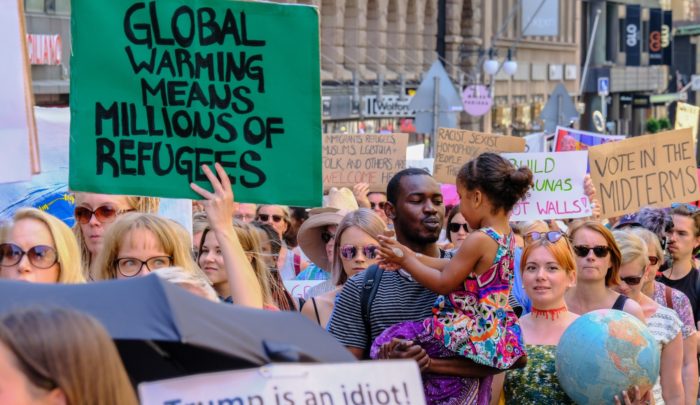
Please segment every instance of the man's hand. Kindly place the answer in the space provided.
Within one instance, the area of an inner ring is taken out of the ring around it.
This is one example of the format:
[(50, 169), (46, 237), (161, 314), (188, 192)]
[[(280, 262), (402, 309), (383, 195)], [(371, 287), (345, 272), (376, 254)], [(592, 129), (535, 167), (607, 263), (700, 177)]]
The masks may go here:
[(414, 344), (413, 341), (394, 338), (391, 342), (385, 344), (380, 347), (379, 357), (382, 359), (412, 359), (416, 361), (421, 372), (426, 372), (430, 366), (431, 360), (426, 351), (421, 346)]

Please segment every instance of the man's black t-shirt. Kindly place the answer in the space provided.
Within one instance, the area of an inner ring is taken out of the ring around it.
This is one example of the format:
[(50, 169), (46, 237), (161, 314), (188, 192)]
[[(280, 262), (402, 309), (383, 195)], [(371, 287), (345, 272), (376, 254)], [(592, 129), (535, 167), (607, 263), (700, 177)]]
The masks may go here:
[(700, 300), (700, 291), (698, 291), (698, 278), (700, 274), (697, 269), (693, 269), (685, 276), (676, 280), (669, 279), (662, 275), (656, 280), (666, 285), (682, 292), (687, 296), (690, 302), (692, 309), (695, 323), (697, 324), (699, 317), (698, 311), (699, 309), (698, 300)]

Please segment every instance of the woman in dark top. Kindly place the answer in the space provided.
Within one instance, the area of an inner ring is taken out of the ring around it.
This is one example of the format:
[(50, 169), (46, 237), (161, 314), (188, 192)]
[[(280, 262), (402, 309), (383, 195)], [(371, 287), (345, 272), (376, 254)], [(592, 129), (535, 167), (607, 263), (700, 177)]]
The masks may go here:
[(621, 264), (621, 254), (610, 231), (597, 221), (584, 221), (573, 225), (569, 234), (573, 247), (577, 269), (577, 282), (565, 295), (566, 303), (569, 311), (580, 315), (599, 309), (615, 309), (627, 312), (645, 321), (642, 309), (637, 303), (614, 291), (610, 287), (620, 284), (619, 275), (619, 268)]

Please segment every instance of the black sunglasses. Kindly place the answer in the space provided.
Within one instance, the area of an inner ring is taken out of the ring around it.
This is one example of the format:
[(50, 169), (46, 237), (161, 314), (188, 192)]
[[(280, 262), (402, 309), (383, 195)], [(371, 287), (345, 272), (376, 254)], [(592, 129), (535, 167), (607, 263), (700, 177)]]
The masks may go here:
[(641, 276), (636, 276), (620, 277), (620, 280), (626, 283), (627, 285), (632, 286), (639, 285), (643, 278), (643, 275), (639, 275)]
[(469, 232), (468, 224), (466, 223), (449, 223), (448, 226), (449, 231), (455, 233), (459, 232), (459, 229), (462, 228), (465, 232)]
[(374, 202), (370, 202), (370, 206), (372, 210), (376, 209), (376, 207), (380, 207), (378, 208), (382, 210), (385, 208), (386, 202), (382, 201), (376, 203)]
[(272, 217), (273, 222), (277, 223), (281, 221), (283, 217), (279, 215), (259, 214), (258, 215), (258, 220), (262, 222), (266, 222), (269, 221), (270, 217)]
[(573, 247), (574, 251), (577, 256), (584, 258), (588, 256), (590, 251), (592, 250), (595, 256), (599, 258), (602, 258), (607, 256), (610, 250), (609, 246), (600, 246), (590, 247), (578, 245)]
[(326, 244), (336, 237), (335, 236), (335, 235), (329, 232), (322, 232), (321, 234), (321, 238), (324, 243)]
[(544, 238), (551, 243), (555, 243), (561, 239), (565, 235), (559, 231), (555, 231), (543, 232), (534, 231), (525, 235), (525, 238), (531, 240), (529, 241), (534, 241), (539, 240)]

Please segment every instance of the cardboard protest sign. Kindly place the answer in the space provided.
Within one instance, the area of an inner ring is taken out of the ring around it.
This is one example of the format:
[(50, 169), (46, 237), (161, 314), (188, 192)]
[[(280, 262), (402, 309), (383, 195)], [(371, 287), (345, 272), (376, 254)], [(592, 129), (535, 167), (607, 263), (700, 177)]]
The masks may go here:
[(392, 175), (406, 168), (406, 150), (408, 142), (408, 134), (402, 133), (395, 134), (331, 134), (323, 135), (323, 184), (325, 190), (335, 187), (351, 187), (358, 183), (368, 183), (371, 191), (386, 191), (386, 186)]
[(286, 289), (290, 292), (293, 297), (298, 298), (305, 298), (308, 290), (324, 282), (324, 280), (284, 280), (283, 282)]
[(426, 159), (414, 160), (406, 160), (406, 168), (417, 168), (422, 169), (426, 171), (432, 175), (434, 167), (434, 158), (424, 158)]
[(184, 198), (200, 198), (188, 187), (191, 181), (210, 188), (200, 166), (218, 161), (223, 165), (233, 183), (236, 199), (248, 202), (283, 203), (304, 206), (321, 205), (321, 107), (318, 9), (311, 6), (213, 0), (186, 2), (180, 0), (95, 2), (74, 0), (72, 4), (72, 38), (70, 187), (75, 190), (117, 194), (128, 194)]
[(229, 404), (273, 405), (330, 404), (426, 405), (421, 378), (417, 365), (414, 361), (400, 360), (330, 364), (277, 364), (254, 369), (210, 373), (139, 384), (138, 389), (141, 405)]
[(534, 152), (547, 152), (546, 145), (546, 135), (542, 132), (538, 133), (534, 133), (529, 135), (522, 136), (526, 141), (526, 148), (525, 152), (531, 153)]
[(436, 154), (434, 164), (433, 177), (441, 183), (455, 184), (456, 176), (462, 166), (482, 153), (489, 152), (525, 152), (526, 142), (524, 138), (509, 136), (489, 134), (457, 129), (445, 128), (439, 128), (436, 143)]
[(620, 140), (625, 139), (625, 136), (621, 135), (608, 135), (590, 132), (564, 127), (557, 127), (556, 130), (554, 144), (554, 152), (587, 150), (590, 147)]
[(692, 130), (694, 142), (697, 142), (698, 120), (700, 117), (700, 107), (681, 102), (677, 103), (674, 129), (691, 128)]
[(687, 128), (632, 138), (612, 144), (596, 146), (589, 149), (590, 174), (596, 188), (603, 216), (610, 217), (633, 212), (644, 206), (652, 206), (665, 207), (674, 202), (691, 202), (699, 199), (695, 153), (691, 129)]
[(511, 217), (511, 221), (520, 221), (574, 218), (586, 217), (591, 215), (590, 203), (584, 192), (584, 179), (588, 162), (588, 154), (585, 150), (576, 152), (558, 153), (507, 153), (502, 155), (517, 167), (526, 166), (530, 168), (534, 175), (533, 186), (526, 197), (514, 207)]
[(0, 66), (0, 131), (0, 149), (7, 152), (0, 161), (0, 183), (30, 180), (32, 172), (39, 173), (38, 142), (33, 112), (33, 99), (29, 71), (28, 56), (26, 52), (24, 18), (22, 10), (23, 1), (9, 0), (3, 4), (3, 11), (0, 15), (0, 36), (3, 40), (3, 60)]

